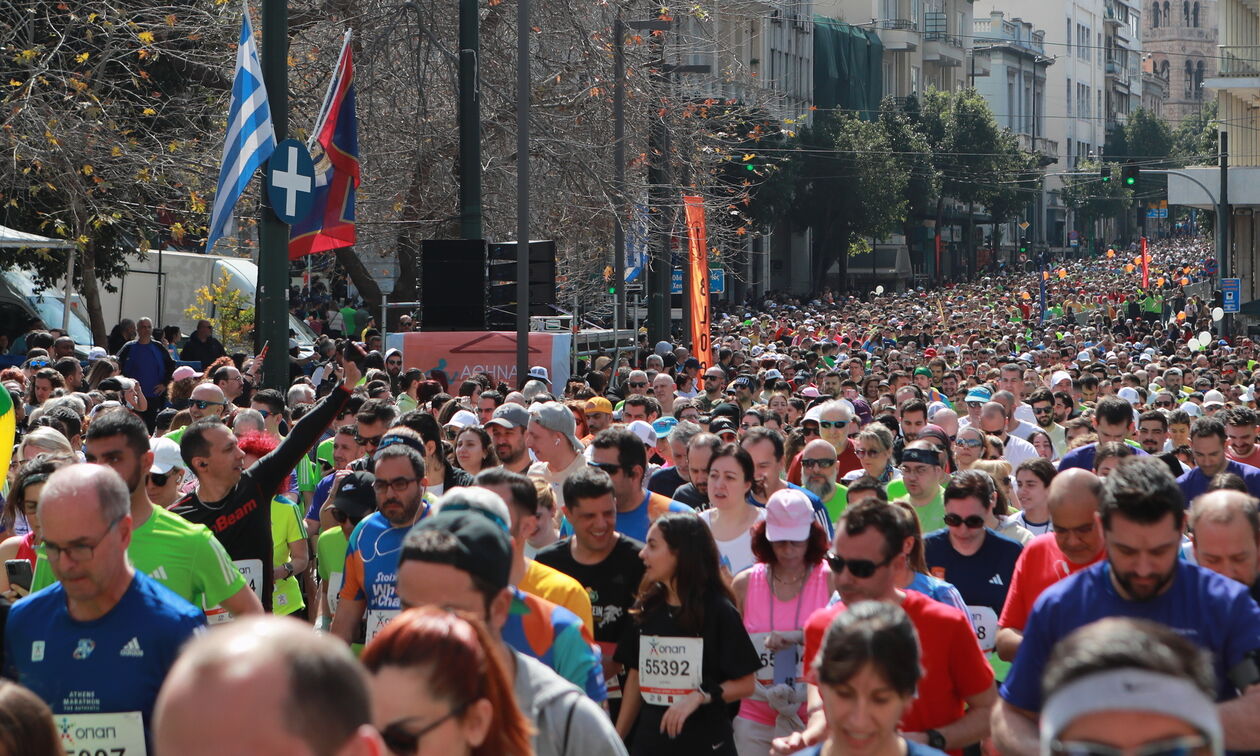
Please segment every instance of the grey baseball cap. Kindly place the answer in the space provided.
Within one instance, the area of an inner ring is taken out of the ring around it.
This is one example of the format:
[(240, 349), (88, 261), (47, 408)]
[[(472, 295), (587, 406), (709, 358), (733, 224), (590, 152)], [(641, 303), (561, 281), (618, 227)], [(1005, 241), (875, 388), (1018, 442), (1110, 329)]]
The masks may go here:
[(568, 407), (557, 402), (543, 402), (532, 405), (528, 412), (529, 417), (540, 426), (549, 430), (563, 434), (568, 438), (575, 452), (581, 453), (585, 449), (575, 434), (576, 426), (575, 417)]
[(484, 425), (499, 425), (506, 428), (523, 428), (527, 426), (529, 421), (529, 411), (520, 405), (512, 402), (508, 402), (495, 409), (491, 420)]

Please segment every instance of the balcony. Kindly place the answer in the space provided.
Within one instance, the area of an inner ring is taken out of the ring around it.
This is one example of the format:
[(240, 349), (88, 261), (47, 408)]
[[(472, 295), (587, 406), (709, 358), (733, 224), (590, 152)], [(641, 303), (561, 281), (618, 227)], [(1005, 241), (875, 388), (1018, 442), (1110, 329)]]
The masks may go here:
[(919, 33), (917, 23), (911, 19), (885, 19), (877, 22), (876, 26), (880, 40), (886, 52), (913, 52), (919, 48)]
[(1205, 88), (1232, 92), (1240, 98), (1248, 98), (1254, 103), (1260, 99), (1260, 49), (1253, 46), (1221, 46), (1220, 70), (1216, 76), (1206, 78), (1204, 82)]
[(1038, 137), (1034, 139), (1028, 133), (1017, 133), (1019, 149), (1025, 152), (1033, 152), (1055, 157), (1058, 157), (1058, 141), (1042, 137)]
[(959, 37), (938, 32), (928, 32), (923, 35), (924, 39), (923, 59), (925, 63), (934, 63), (941, 66), (949, 67), (962, 66), (966, 59), (966, 43)]
[(1105, 25), (1112, 26), (1120, 26), (1124, 23), (1121, 19), (1119, 14), (1111, 3), (1107, 3), (1103, 16)]

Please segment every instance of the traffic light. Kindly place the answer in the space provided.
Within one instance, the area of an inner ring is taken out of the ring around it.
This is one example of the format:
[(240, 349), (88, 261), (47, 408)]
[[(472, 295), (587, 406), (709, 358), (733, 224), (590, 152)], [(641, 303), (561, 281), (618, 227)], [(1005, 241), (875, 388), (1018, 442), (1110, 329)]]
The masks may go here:
[(1028, 242), (1026, 237), (1021, 237), (1019, 243), (1019, 252), (1022, 254), (1026, 254), (1028, 251)]
[(1139, 167), (1134, 165), (1125, 165), (1122, 169), (1122, 182), (1125, 187), (1134, 187), (1137, 183), (1140, 171)]
[(1100, 181), (1103, 183), (1109, 183), (1112, 178), (1112, 173), (1111, 166), (1104, 162), (1100, 164), (1099, 175)]

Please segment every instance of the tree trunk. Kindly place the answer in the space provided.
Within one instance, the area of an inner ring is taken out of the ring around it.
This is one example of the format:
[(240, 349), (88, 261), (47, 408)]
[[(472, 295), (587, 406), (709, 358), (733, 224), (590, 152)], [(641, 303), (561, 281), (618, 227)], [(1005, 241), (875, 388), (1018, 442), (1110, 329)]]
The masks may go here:
[(366, 267), (356, 254), (354, 247), (344, 247), (335, 250), (337, 261), (344, 268), (359, 291), (367, 306), (370, 311), (378, 311), (381, 303), (381, 289)]
[[(76, 247), (70, 254), (79, 254), (81, 281), (80, 287), (88, 313), (91, 329), (95, 343), (99, 345), (107, 344), (108, 330), (103, 318), (101, 301), (98, 283), (96, 277), (95, 252), (95, 242), (90, 241), (81, 251)], [(70, 289), (74, 290), (74, 282), (70, 281)]]

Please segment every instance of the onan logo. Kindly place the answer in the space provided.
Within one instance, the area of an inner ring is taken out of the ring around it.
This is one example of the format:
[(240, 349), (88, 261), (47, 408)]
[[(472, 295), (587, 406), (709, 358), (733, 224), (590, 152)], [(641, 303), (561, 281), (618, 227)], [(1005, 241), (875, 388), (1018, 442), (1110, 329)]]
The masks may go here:
[(653, 655), (680, 654), (685, 654), (687, 650), (686, 645), (677, 645), (661, 643), (660, 641), (654, 639), (649, 641), (649, 653)]

